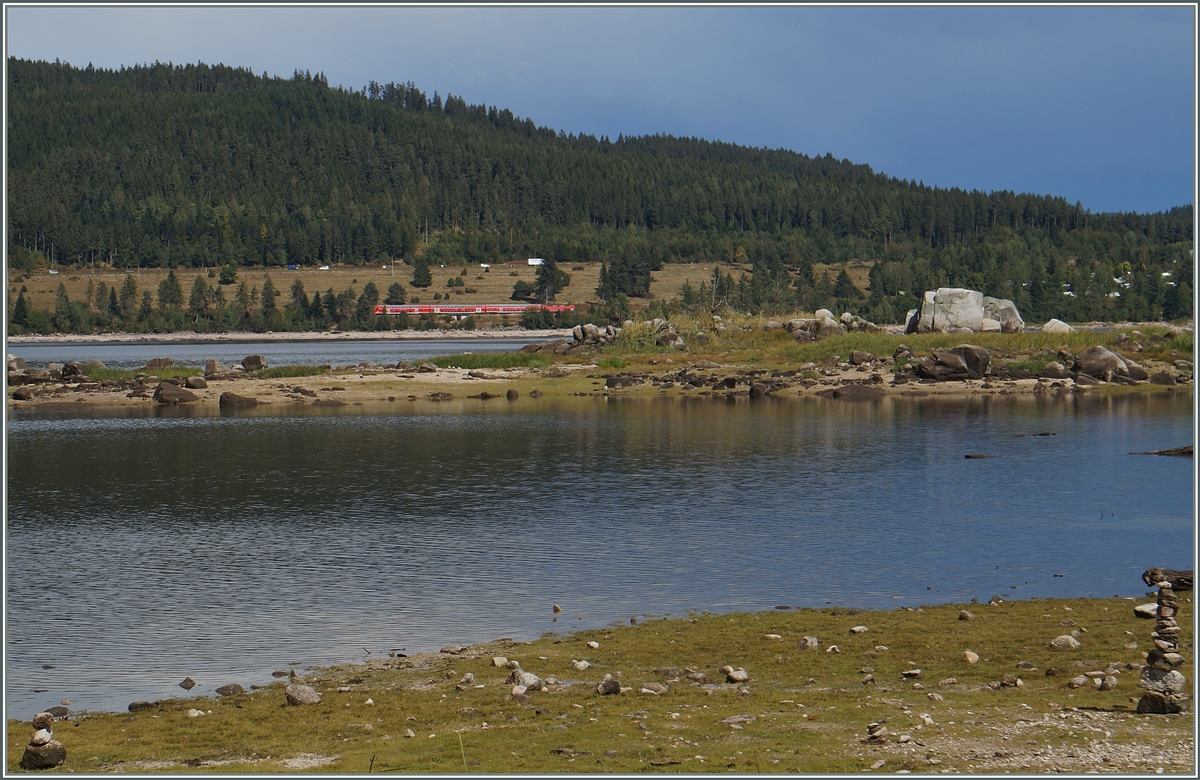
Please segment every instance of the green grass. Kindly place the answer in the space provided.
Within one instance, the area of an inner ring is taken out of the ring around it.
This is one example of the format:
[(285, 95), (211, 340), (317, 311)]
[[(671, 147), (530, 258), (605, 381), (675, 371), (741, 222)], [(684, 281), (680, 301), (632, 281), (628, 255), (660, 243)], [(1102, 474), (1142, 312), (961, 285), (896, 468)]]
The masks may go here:
[(446, 355), (434, 357), (428, 361), (442, 368), (484, 369), (524, 368), (531, 367), (539, 368), (548, 366), (551, 362), (546, 355), (534, 353), (507, 352), (505, 353), (474, 353), (455, 355)]
[[(1125, 669), (1116, 691), (1067, 688), (1070, 677), (1112, 662), (1141, 663), (1154, 623), (1133, 617), (1131, 600), (1116, 599), (1022, 600), (993, 605), (943, 605), (872, 611), (830, 608), (739, 614), (700, 614), (669, 620), (638, 616), (638, 623), (544, 637), (532, 643), (499, 642), (473, 647), (466, 656), (429, 655), (319, 670), (306, 680), (324, 696), (319, 706), (285, 707), (282, 681), (233, 698), (166, 700), (151, 711), (90, 715), (54, 730), (69, 752), (63, 771), (288, 772), (280, 760), (314, 753), (334, 760), (314, 771), (458, 773), (466, 762), (469, 773), (660, 772), (863, 772), (879, 757), (888, 760), (884, 771), (930, 771), (929, 755), (940, 759), (939, 771), (1020, 771), (1018, 764), (993, 761), (982, 765), (954, 747), (968, 741), (979, 754), (1034, 752), (1027, 738), (1083, 747), (1097, 712), (1112, 744), (1168, 748), (1191, 736), (1194, 718), (1131, 717), (1139, 673)], [(527, 671), (573, 683), (530, 694), (529, 703), (515, 702), (492, 655), (516, 659)], [(27, 724), (8, 721), (9, 771), (14, 771), (30, 731)], [(1181, 653), (1193, 658), (1191, 593), (1180, 595)], [(1071, 630), (1071, 622), (1084, 629), (1081, 651), (1051, 651), (1048, 641)], [(893, 738), (886, 746), (863, 746), (867, 723), (885, 719)], [(750, 673), (746, 696), (727, 684), (718, 668), (726, 663)], [(595, 684), (607, 672), (633, 690), (614, 696), (599, 696)], [(1020, 689), (980, 689), (1010, 673), (1024, 680)], [(702, 670), (711, 685), (701, 686), (664, 668)], [(734, 715), (754, 715), (756, 720), (737, 730), (719, 721)], [(1109, 764), (1113, 771), (1153, 772), (1157, 765)], [(895, 738), (907, 733), (925, 745), (907, 753)], [(819, 637), (819, 650), (799, 650), (796, 643), (806, 634)], [(469, 671), (483, 688), (456, 690), (456, 683)], [(1050, 721), (1051, 729), (1020, 731), (1019, 721)], [(648, 681), (668, 686), (660, 696), (638, 693)], [(900, 674), (913, 667), (922, 669), (921, 689)], [(233, 763), (187, 768), (189, 758)], [(921, 730), (919, 713), (929, 713), (939, 726)], [(996, 729), (1005, 726), (1021, 739), (1003, 740)], [(962, 659), (966, 648), (980, 654), (975, 666)], [(187, 718), (190, 706), (212, 711), (203, 717)], [(593, 664), (584, 672), (571, 669), (576, 658)], [(963, 606), (975, 613), (969, 622), (958, 619)], [(1066, 719), (1082, 736), (1057, 728)], [(867, 633), (851, 634), (851, 626), (867, 625)], [(862, 684), (869, 667), (877, 684)], [(1064, 672), (1055, 678), (1044, 675), (1051, 666)], [(1093, 767), (1079, 763), (1067, 769), (1081, 772)], [(1037, 670), (1017, 668), (1025, 660)]]
[(625, 368), (629, 365), (622, 357), (613, 355), (602, 357), (597, 361), (597, 367), (604, 369), (621, 369)]
[(193, 376), (203, 376), (203, 370), (197, 367), (173, 366), (168, 368), (149, 371), (141, 369), (131, 370), (125, 369), (89, 367), (85, 368), (86, 374), (90, 379), (98, 381), (117, 381), (125, 379), (130, 379), (140, 374), (156, 376), (160, 378), (183, 378)]
[(269, 367), (252, 373), (254, 377), (263, 378), (293, 378), (322, 375), (329, 372), (328, 366), (304, 365)]

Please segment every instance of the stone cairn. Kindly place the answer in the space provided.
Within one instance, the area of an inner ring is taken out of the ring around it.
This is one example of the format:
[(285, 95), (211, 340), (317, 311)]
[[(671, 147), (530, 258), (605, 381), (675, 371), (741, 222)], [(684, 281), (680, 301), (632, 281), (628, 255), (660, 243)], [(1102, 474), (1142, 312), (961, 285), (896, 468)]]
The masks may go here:
[(1178, 651), (1177, 639), (1179, 630), (1176, 618), (1178, 603), (1174, 585), (1178, 584), (1190, 590), (1192, 574), (1188, 571), (1186, 581), (1179, 577), (1175, 577), (1175, 583), (1164, 570), (1150, 569), (1143, 577), (1159, 589), (1157, 601), (1157, 622), (1153, 634), (1154, 648), (1149, 651), (1141, 676), (1140, 685), (1145, 691), (1136, 708), (1139, 713), (1169, 714), (1182, 712), (1186, 708), (1187, 696), (1187, 681), (1179, 668), (1187, 661)]
[(66, 751), (64, 746), (59, 742), (53, 739), (52, 731), (54, 716), (48, 712), (38, 712), (31, 721), (35, 730), (25, 750), (20, 763), (20, 768), (28, 770), (36, 770), (53, 768), (62, 764), (66, 758)]

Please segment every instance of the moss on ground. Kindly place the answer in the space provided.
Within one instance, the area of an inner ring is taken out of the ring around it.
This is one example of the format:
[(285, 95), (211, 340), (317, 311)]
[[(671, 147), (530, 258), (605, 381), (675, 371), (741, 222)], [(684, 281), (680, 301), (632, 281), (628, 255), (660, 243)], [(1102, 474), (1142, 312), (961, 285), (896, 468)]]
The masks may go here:
[[(812, 609), (654, 619), (524, 643), (500, 642), (468, 647), (461, 655), (435, 654), (324, 670), (306, 680), (324, 695), (314, 706), (286, 706), (284, 680), (238, 697), (165, 701), (133, 714), (86, 713), (58, 724), (54, 734), (69, 750), (65, 770), (77, 772), (386, 772), (441, 773), (762, 772), (963, 771), (1172, 772), (1191, 773), (1193, 717), (1136, 715), (1138, 670), (1154, 624), (1133, 616), (1134, 601), (1115, 599), (1022, 600), (996, 605), (943, 605), (891, 611)], [(499, 654), (558, 684), (519, 702), (491, 657)], [(1069, 689), (1068, 679), (1115, 663), (1121, 668), (1117, 690)], [(14, 773), (31, 730), (28, 723), (8, 722), (9, 771)], [(1191, 594), (1183, 594), (1181, 652), (1194, 658)], [(617, 674), (628, 692), (601, 697), (595, 687), (604, 673)], [(1083, 647), (1074, 651), (1050, 650), (1050, 639), (1077, 630)], [(868, 723), (887, 721), (888, 739), (881, 745), (864, 744)], [(720, 666), (743, 667), (751, 677), (743, 686), (727, 683)], [(984, 688), (1008, 675), (1021, 679), (1020, 687)], [(807, 634), (820, 638), (818, 650), (797, 648)], [(647, 682), (666, 686), (661, 696), (639, 692)], [(687, 678), (689, 668), (707, 674), (707, 685)], [(981, 656), (975, 665), (963, 660), (967, 648)], [(578, 659), (592, 664), (582, 672), (571, 666)], [(209, 714), (188, 718), (191, 707)], [(975, 619), (958, 618), (965, 607)], [(475, 682), (459, 685), (468, 672)]]

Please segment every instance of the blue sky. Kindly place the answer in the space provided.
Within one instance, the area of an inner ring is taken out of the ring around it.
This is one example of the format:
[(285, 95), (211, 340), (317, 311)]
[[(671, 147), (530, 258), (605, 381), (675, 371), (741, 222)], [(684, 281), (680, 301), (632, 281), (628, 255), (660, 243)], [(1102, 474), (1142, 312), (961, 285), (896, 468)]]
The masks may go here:
[(160, 61), (225, 63), (288, 76), (296, 68), (325, 72), (331, 83), (359, 89), (369, 81), (412, 81), (428, 93), (458, 94), (469, 102), (496, 105), (555, 129), (609, 136), (669, 133), (846, 158), (887, 174), (939, 186), (1054, 194), (1096, 211), (1155, 211), (1193, 202), (1195, 178), (1195, 24), (1193, 7), (586, 8), (263, 8), (9, 7), (5, 26), (7, 55), (110, 67)]

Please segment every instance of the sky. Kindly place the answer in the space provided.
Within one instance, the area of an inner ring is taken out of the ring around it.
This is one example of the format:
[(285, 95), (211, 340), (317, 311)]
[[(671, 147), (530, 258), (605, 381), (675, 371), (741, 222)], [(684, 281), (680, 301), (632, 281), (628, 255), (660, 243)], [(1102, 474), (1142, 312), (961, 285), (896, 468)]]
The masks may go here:
[(644, 7), (78, 7), (5, 7), (6, 55), (112, 68), (157, 61), (222, 63), (285, 76), (298, 69), (325, 73), (331, 84), (359, 90), (370, 81), (413, 82), (423, 90), (507, 109), (556, 130), (610, 137), (662, 133), (845, 158), (895, 177), (943, 187), (1056, 195), (1094, 211), (1154, 212), (1194, 202), (1196, 176), (1195, 7)]

